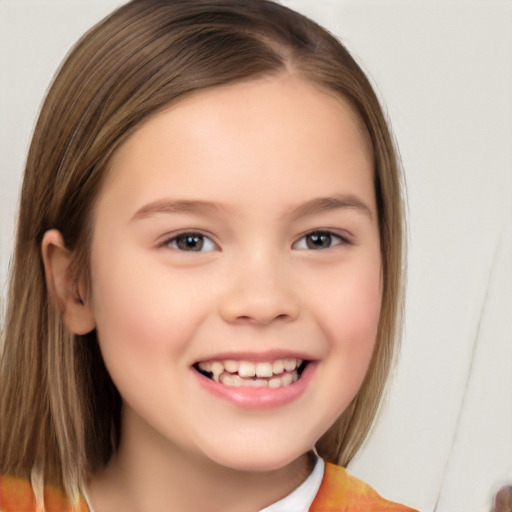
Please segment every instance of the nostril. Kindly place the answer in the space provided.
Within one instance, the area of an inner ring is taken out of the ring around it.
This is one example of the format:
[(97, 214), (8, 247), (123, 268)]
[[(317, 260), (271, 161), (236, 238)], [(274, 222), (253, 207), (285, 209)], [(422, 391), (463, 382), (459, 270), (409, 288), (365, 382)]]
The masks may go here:
[(282, 322), (291, 320), (292, 316), (284, 313), (276, 315), (268, 314), (262, 312), (252, 315), (241, 315), (237, 316), (236, 321), (242, 323), (250, 323), (263, 325), (267, 325), (273, 322), (277, 321)]

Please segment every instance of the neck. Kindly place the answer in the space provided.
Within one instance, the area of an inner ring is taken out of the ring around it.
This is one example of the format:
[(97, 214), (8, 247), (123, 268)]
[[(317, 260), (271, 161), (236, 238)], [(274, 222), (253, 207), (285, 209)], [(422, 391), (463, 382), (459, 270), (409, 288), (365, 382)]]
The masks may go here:
[[(222, 466), (201, 455), (177, 446), (154, 432), (143, 436), (138, 428), (123, 428), (123, 435), (119, 450), (103, 471), (94, 474), (89, 486), (89, 496), (94, 512), (121, 510), (128, 512), (183, 510), (190, 512), (255, 512), (285, 497), (302, 483), (312, 471), (312, 457), (306, 453), (283, 467), (269, 471), (242, 471)], [(142, 428), (151, 429), (147, 425)]]

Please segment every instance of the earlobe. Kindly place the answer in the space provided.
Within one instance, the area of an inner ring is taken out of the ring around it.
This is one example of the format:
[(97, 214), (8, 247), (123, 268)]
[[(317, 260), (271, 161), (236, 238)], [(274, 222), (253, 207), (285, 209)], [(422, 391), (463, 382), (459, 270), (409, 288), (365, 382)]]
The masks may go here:
[(72, 258), (72, 254), (65, 246), (62, 235), (59, 231), (52, 229), (44, 234), (41, 247), (46, 279), (50, 299), (58, 308), (62, 316), (63, 321), (70, 331), (76, 334), (86, 334), (95, 329), (94, 315), (79, 283), (75, 281), (70, 271)]

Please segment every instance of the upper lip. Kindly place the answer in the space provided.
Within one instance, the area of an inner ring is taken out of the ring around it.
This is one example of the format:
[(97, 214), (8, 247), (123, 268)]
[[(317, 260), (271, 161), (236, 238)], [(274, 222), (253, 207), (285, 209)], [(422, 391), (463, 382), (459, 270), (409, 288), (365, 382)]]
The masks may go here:
[(218, 361), (231, 360), (240, 361), (263, 362), (294, 358), (309, 361), (313, 361), (318, 359), (310, 354), (298, 351), (282, 350), (277, 349), (263, 352), (252, 352), (248, 351), (238, 352), (229, 352), (217, 353), (210, 355), (206, 355), (196, 360), (193, 364), (206, 361)]

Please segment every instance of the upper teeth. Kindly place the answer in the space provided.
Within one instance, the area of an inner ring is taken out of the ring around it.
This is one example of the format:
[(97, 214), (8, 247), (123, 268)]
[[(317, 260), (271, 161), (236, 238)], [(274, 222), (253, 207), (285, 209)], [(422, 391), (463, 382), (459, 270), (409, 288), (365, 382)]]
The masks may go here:
[(285, 371), (292, 372), (302, 364), (303, 360), (295, 358), (286, 358), (273, 361), (259, 362), (254, 362), (243, 360), (240, 361), (232, 360), (200, 362), (198, 365), (201, 370), (212, 373), (217, 377), (226, 372), (234, 374), (235, 373), (244, 378), (255, 377), (267, 378), (273, 375), (280, 375)]

